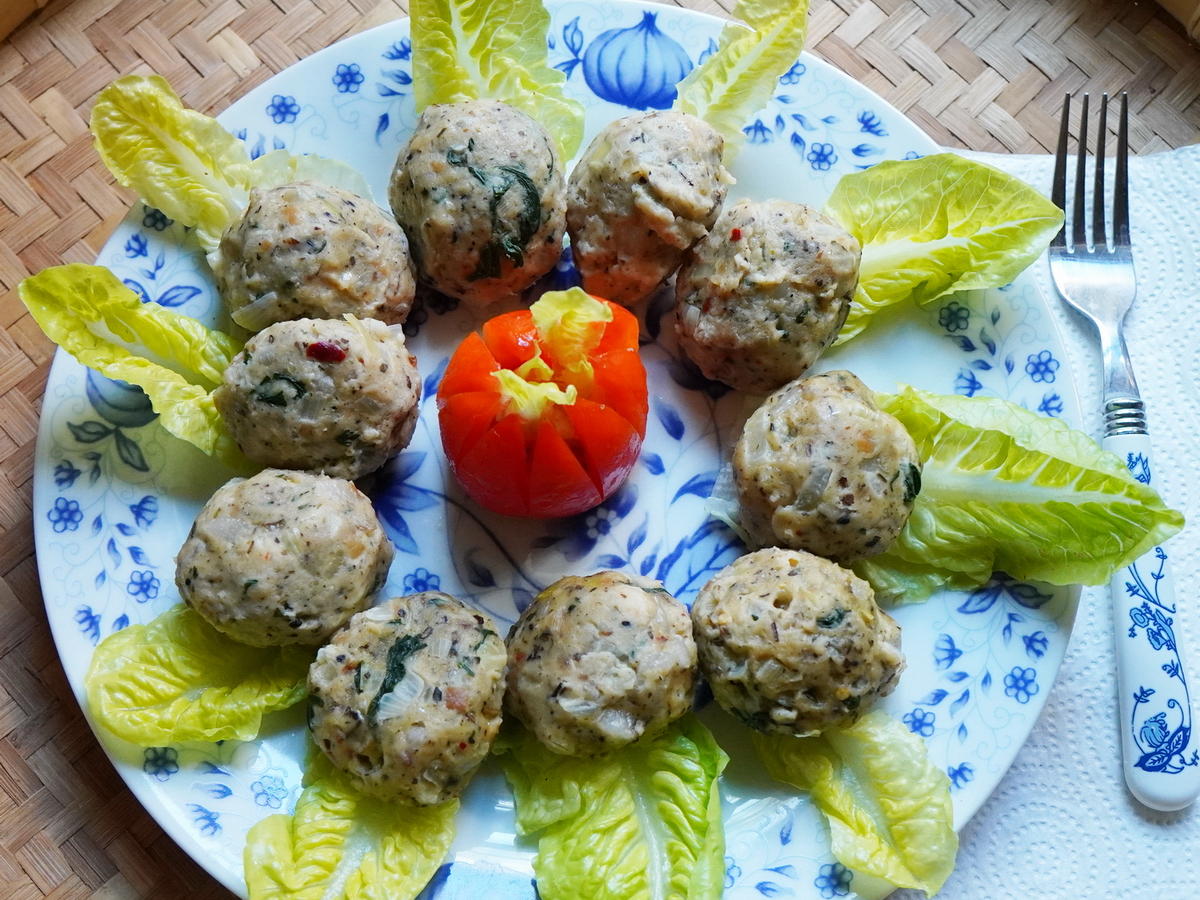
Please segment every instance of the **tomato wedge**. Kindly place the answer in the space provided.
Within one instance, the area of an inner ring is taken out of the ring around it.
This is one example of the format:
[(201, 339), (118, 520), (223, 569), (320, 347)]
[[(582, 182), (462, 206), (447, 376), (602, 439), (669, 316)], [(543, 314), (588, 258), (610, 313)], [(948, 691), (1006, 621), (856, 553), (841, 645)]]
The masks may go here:
[(545, 294), (531, 308), (497, 316), (463, 340), (451, 358), (436, 394), (442, 443), (454, 475), (471, 498), (488, 509), (506, 515), (545, 518), (574, 515), (598, 505), (623, 483), (635, 464), (644, 438), (648, 403), (645, 371), (638, 354), (638, 323), (627, 309), (574, 288)]

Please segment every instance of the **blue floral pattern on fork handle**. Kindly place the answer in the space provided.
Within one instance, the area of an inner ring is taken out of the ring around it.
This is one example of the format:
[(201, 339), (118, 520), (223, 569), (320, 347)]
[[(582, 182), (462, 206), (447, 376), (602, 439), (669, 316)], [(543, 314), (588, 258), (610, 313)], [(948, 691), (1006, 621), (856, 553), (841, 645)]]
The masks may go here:
[[(1200, 784), (1200, 751), (1194, 741), (1190, 692), (1174, 629), (1176, 608), (1166, 552), (1160, 545), (1113, 576), (1111, 585), (1118, 642), (1127, 642), (1124, 653), (1118, 652), (1120, 704), (1127, 779), (1130, 789), (1140, 801), (1156, 809), (1179, 809), (1195, 791), (1186, 787)], [(1132, 433), (1106, 436), (1103, 446), (1116, 453), (1139, 482), (1151, 484), (1152, 474), (1148, 435)]]

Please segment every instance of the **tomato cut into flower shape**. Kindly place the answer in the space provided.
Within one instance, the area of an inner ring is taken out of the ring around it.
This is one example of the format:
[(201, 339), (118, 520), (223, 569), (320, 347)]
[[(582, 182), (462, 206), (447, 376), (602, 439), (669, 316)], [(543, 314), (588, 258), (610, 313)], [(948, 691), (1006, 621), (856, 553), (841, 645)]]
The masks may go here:
[(498, 315), (461, 343), (449, 362), (438, 389), (437, 400), (442, 441), (452, 472), (471, 498), (488, 509), (507, 515), (548, 518), (573, 515), (597, 506), (621, 486), (635, 465), (645, 432), (648, 403), (645, 370), (638, 354), (638, 321), (627, 309), (574, 289), (544, 294), (530, 309)]

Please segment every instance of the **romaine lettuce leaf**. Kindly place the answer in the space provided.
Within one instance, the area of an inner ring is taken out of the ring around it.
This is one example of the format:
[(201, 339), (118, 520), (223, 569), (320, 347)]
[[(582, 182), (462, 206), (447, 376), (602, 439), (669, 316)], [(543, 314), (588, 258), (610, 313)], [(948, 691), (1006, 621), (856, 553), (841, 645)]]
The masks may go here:
[(17, 288), (22, 300), (46, 335), (83, 365), (144, 389), (165, 430), (242, 472), (249, 466), (227, 431), (212, 398), (212, 391), (241, 345), (223, 332), (208, 329), (196, 320), (153, 303), (145, 303), (104, 267), (73, 264), (53, 267), (23, 280)]
[(898, 722), (880, 711), (869, 712), (851, 726), (826, 730), (818, 737), (802, 738), (754, 733), (754, 744), (770, 775), (809, 792), (813, 801), (829, 821), (833, 854), (847, 868), (874, 876), (900, 888), (918, 889), (935, 895), (953, 870), (958, 842), (954, 829), (948, 777), (930, 761), (924, 742)]
[(617, 752), (597, 759), (580, 759), (554, 754), (518, 726), (507, 731), (496, 748), (515, 796), (518, 833), (538, 836), (538, 849), (534, 864), (539, 894), (545, 900), (604, 900), (721, 897), (724, 875), (724, 846), (718, 779), (728, 760), (707, 729), (690, 715), (658, 736), (639, 741)]
[(142, 199), (193, 230), (206, 251), (214, 250), (225, 227), (243, 214), (250, 185), (250, 158), (242, 142), (225, 130), (216, 120), (185, 107), (163, 77), (130, 75), (116, 80), (100, 92), (92, 112), (90, 126), (99, 155), (119, 183), (136, 191)]
[(970, 589), (985, 583), (996, 570), (1019, 579), (1061, 584), (1102, 584), (1113, 573), (1181, 529), (1184, 519), (1179, 512), (1166, 508), (1154, 489), (1136, 480), (1119, 459), (1061, 421), (1041, 416), (999, 399), (936, 395), (908, 387), (896, 395), (876, 395), (882, 408), (899, 419), (914, 440), (923, 463), (920, 489), (911, 516), (895, 543), (884, 553), (858, 562), (853, 567), (885, 600), (919, 601), (938, 588)]
[(862, 245), (860, 278), (854, 302), (836, 343), (844, 343), (865, 330), (873, 313), (908, 298), (925, 305), (950, 292), (1004, 286), (1040, 256), (1062, 224), (1062, 211), (1026, 183), (995, 168), (945, 152), (915, 160), (882, 162), (864, 171), (841, 177), (825, 206)]
[(583, 136), (583, 108), (577, 101), (567, 99), (563, 90), (565, 75), (547, 63), (547, 39), (550, 17), (540, 0), (413, 0), (410, 4), (414, 93), (417, 111), (423, 111), (426, 106), (485, 98), (507, 102), (541, 123), (555, 142), (564, 165), (577, 152)]
[(704, 120), (725, 137), (724, 158), (727, 164), (738, 151), (745, 136), (742, 130), (750, 116), (765, 105), (775, 88), (776, 81), (799, 57), (807, 37), (808, 0), (742, 0), (733, 11), (733, 16), (749, 25), (749, 29), (735, 22), (723, 27), (717, 51), (679, 82), (675, 108)]
[(454, 835), (454, 820), (460, 804), (456, 799), (428, 808), (379, 801), (360, 794), (319, 754), (315, 752), (293, 815), (271, 815), (250, 828), (244, 850), (244, 869), (250, 900), (410, 900), (424, 888), (447, 854)]
[(84, 681), (89, 709), (94, 721), (126, 741), (145, 747), (185, 741), (249, 740), (257, 736), (263, 714), (291, 706), (305, 697), (307, 671), (314, 654), (310, 648), (257, 648), (235, 643), (208, 625), (197, 613), (182, 604), (169, 609), (146, 625), (134, 625), (109, 635), (97, 646)]

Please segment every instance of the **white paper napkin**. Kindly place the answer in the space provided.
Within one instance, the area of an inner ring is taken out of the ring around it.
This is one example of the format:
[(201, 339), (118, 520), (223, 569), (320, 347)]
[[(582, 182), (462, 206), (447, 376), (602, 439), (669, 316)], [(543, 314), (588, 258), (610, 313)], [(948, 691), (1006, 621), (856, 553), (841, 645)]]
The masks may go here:
[[(1107, 587), (1085, 589), (1069, 649), (1047, 704), (1025, 746), (991, 798), (964, 830), (956, 870), (941, 894), (947, 900), (999, 900), (1003, 898), (1097, 898), (1162, 900), (1200, 897), (1200, 808), (1161, 814), (1140, 806), (1123, 787), (1113, 655), (1113, 626)], [(1155, 453), (1155, 483), (1165, 500), (1189, 517), (1187, 528), (1170, 542), (1179, 608), (1176, 631), (1196, 699), (1200, 697), (1200, 421), (1200, 145), (1131, 159), (1131, 225), (1139, 295), (1126, 323), (1126, 335), (1147, 412)], [(1100, 437), (1101, 373), (1098, 346), (1090, 324), (1057, 300), (1044, 259), (1035, 269), (1063, 337), (1089, 434)], [(1010, 172), (1049, 194), (1052, 157), (962, 153)]]

